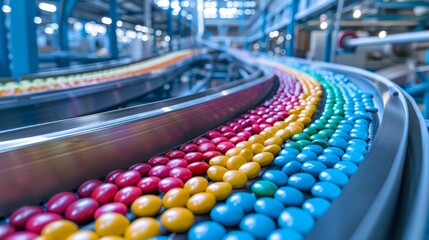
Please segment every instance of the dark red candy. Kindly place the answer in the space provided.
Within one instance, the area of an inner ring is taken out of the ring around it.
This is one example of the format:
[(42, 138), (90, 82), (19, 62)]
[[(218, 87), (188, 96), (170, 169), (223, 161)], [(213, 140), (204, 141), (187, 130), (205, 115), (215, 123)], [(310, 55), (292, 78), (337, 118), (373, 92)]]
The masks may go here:
[(28, 219), (37, 214), (45, 212), (44, 211), (41, 207), (35, 206), (25, 206), (18, 209), (10, 216), (9, 220), (9, 224), (18, 230), (20, 229), (24, 229)]
[(105, 180), (106, 183), (114, 183), (116, 179), (121, 173), (125, 172), (125, 170), (119, 169), (117, 170), (115, 170), (109, 173)]
[(39, 235), (33, 232), (18, 232), (14, 233), (5, 238), (4, 240), (32, 240), (38, 237)]
[(164, 166), (160, 165), (162, 166), (156, 166), (152, 168), (149, 172), (149, 176), (153, 176), (161, 178), (163, 178), (167, 177), (171, 169), (169, 166)]
[(246, 139), (244, 137), (240, 136), (236, 136), (232, 138), (231, 137), (230, 142), (231, 142), (235, 145), (236, 145), (241, 142), (246, 141)]
[(119, 202), (124, 204), (128, 206), (132, 204), (134, 201), (136, 199), (142, 195), (142, 191), (140, 188), (132, 186), (128, 186), (128, 187), (123, 188), (118, 191), (115, 196), (114, 199), (115, 202)]
[(237, 126), (232, 127), (233, 132), (238, 133), (242, 131), (243, 130), (241, 126), (239, 125), (235, 125)]
[(142, 178), (137, 184), (137, 188), (138, 187), (142, 190), (142, 194), (153, 193), (157, 191), (158, 191), (158, 183), (160, 182), (160, 178), (156, 177), (144, 177), (146, 178)]
[(132, 170), (130, 171), (129, 171), (122, 173), (116, 178), (115, 183), (118, 187), (135, 186), (137, 183), (141, 178), (141, 176), (139, 172)]
[(257, 134), (259, 134), (262, 130), (263, 129), (259, 126), (261, 125), (255, 124), (253, 124), (252, 127), (253, 132)]
[(60, 215), (55, 213), (39, 213), (29, 218), (25, 226), (25, 230), (32, 232), (39, 233), (42, 231), (43, 227), (52, 222), (58, 220), (62, 219), (64, 218)]
[(151, 158), (150, 158), (148, 162), (151, 166), (165, 165), (169, 160), (170, 162), (170, 158), (163, 156), (156, 156)]
[(215, 144), (216, 145), (217, 145), (222, 142), (226, 142), (229, 140), (225, 137), (221, 136), (222, 137), (217, 137), (211, 140), (211, 143)]
[(136, 171), (140, 173), (141, 177), (147, 176), (148, 174), (148, 173), (152, 167), (147, 163), (138, 163), (134, 165), (129, 168), (128, 170), (131, 170)]
[(97, 209), (99, 205), (96, 200), (95, 200), (91, 198), (83, 198), (73, 203), (67, 208), (65, 213), (65, 217), (70, 220), (78, 223), (82, 222), (86, 222), (93, 219), (94, 214)]
[(209, 142), (205, 143), (202, 143), (202, 144), (198, 146), (198, 151), (202, 153), (204, 153), (208, 151), (214, 151), (216, 147), (215, 145)]
[(182, 145), (180, 149), (182, 151), (186, 153), (190, 152), (194, 152), (197, 151), (198, 147), (196, 144), (191, 143), (187, 143), (187, 144)]
[(193, 176), (191, 171), (189, 169), (180, 167), (175, 167), (177, 168), (174, 168), (170, 171), (169, 176), (172, 177), (180, 178), (183, 182), (185, 182)]
[(196, 144), (197, 145), (201, 145), (199, 144), (210, 142), (210, 140), (206, 138), (202, 137), (198, 137), (194, 139), (192, 143)]
[(165, 192), (169, 191), (170, 189), (177, 188), (182, 188), (184, 184), (182, 180), (178, 178), (172, 177), (168, 177), (163, 179), (158, 183), (158, 187), (160, 191)]
[(92, 192), (95, 188), (103, 183), (102, 181), (96, 179), (92, 179), (85, 182), (79, 187), (78, 191), (77, 191), (80, 198), (84, 198), (89, 197), (91, 196)]
[(183, 158), (183, 157), (185, 154), (185, 152), (178, 150), (172, 150), (168, 152), (164, 155), (170, 159)]
[(185, 159), (189, 165), (189, 163), (197, 162), (202, 160), (203, 154), (199, 152), (189, 152), (191, 153), (187, 153), (184, 157), (184, 161)]
[(174, 159), (170, 161), (165, 165), (170, 167), (172, 168), (179, 167), (187, 167), (188, 164), (186, 160), (180, 159)]
[(261, 129), (264, 129), (268, 127), (271, 127), (273, 125), (266, 123), (262, 124), (260, 124)]
[(105, 213), (108, 213), (113, 212), (118, 213), (124, 215), (127, 213), (127, 207), (124, 203), (120, 202), (111, 202), (113, 203), (108, 203), (100, 207), (96, 210), (94, 214), (94, 218), (96, 219), (101, 215)]
[(251, 132), (245, 131), (243, 131), (239, 133), (238, 132), (237, 136), (241, 136), (245, 138), (246, 140), (250, 138), (252, 136)]
[(214, 138), (222, 136), (221, 133), (218, 132), (213, 130), (209, 130), (211, 131), (206, 132), (206, 136), (210, 139), (214, 139)]
[(102, 205), (104, 204), (112, 201), (114, 197), (118, 190), (118, 186), (114, 184), (110, 183), (104, 183), (95, 188), (91, 195), (91, 199), (92, 198), (98, 202), (98, 204)]
[(0, 240), (2, 240), (16, 231), (12, 226), (8, 225), (0, 225)]
[(222, 142), (220, 143), (216, 146), (216, 150), (222, 153), (226, 153), (229, 149), (233, 148), (236, 146), (231, 142)]
[(237, 133), (231, 132), (225, 132), (227, 133), (223, 133), (223, 136), (229, 139), (237, 135), (235, 134)]
[(203, 155), (203, 160), (208, 162), (209, 161), (214, 157), (222, 155), (221, 154), (221, 153), (217, 151), (207, 151), (209, 152), (205, 152)]
[(222, 133), (231, 132), (232, 130), (232, 128), (227, 126), (220, 126), (218, 129), (219, 132)]
[(209, 165), (205, 162), (196, 162), (188, 165), (187, 169), (189, 169), (192, 173), (194, 176), (203, 175), (205, 174), (209, 167)]
[(48, 200), (46, 207), (47, 211), (50, 212), (54, 213), (63, 214), (69, 205), (77, 200), (77, 198), (74, 193), (70, 192), (62, 192), (55, 195)]

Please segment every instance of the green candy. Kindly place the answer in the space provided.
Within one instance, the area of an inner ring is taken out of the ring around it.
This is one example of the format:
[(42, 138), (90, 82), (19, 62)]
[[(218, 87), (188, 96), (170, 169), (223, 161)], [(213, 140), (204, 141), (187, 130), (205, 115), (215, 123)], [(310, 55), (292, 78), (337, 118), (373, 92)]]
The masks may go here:
[(329, 145), (327, 141), (325, 140), (319, 139), (315, 139), (317, 140), (312, 141), (312, 144), (318, 145), (322, 147), (322, 148), (326, 148), (330, 146)]
[(304, 147), (312, 143), (311, 142), (311, 141), (304, 139), (300, 140), (298, 140), (297, 143), (301, 144), (302, 147)]
[(333, 135), (334, 131), (335, 130), (329, 129), (324, 129), (320, 131), (319, 130), (319, 134), (323, 134), (327, 136), (329, 138)]
[(302, 131), (305, 133), (309, 135), (313, 135), (317, 133), (316, 129), (313, 128), (313, 127), (310, 127), (306, 128)]
[(299, 151), (301, 151), (303, 146), (299, 143), (295, 142), (288, 142), (285, 144), (285, 148), (293, 148)]
[(292, 136), (292, 140), (296, 141), (300, 140), (304, 140), (309, 138), (309, 135), (306, 133), (297, 133), (299, 134), (295, 134)]
[(270, 181), (266, 180), (261, 180), (254, 182), (251, 188), (253, 193), (258, 197), (273, 197), (278, 188), (277, 185)]
[(325, 134), (318, 132), (320, 133), (315, 134), (310, 137), (310, 140), (314, 141), (317, 140), (323, 140), (327, 141), (328, 139), (328, 138)]

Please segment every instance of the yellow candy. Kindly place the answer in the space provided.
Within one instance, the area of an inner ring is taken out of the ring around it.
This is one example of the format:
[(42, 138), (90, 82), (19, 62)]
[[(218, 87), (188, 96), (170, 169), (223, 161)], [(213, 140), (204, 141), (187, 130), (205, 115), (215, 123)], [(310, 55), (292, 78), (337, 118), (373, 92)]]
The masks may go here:
[(162, 206), (162, 201), (158, 196), (152, 195), (145, 195), (138, 198), (132, 203), (131, 207), (131, 211), (138, 217), (147, 217), (157, 215), (160, 210)]
[[(272, 137), (273, 135), (274, 137), (274, 133), (270, 131), (265, 131), (265, 130), (259, 133), (259, 135), (263, 137), (265, 138), (263, 139), (267, 139)], [(263, 142), (262, 143), (263, 145)]]
[(209, 161), (210, 166), (219, 166), (226, 167), (227, 160), (229, 159), (228, 157), (224, 156), (217, 156), (213, 158)]
[(191, 194), (189, 195), (193, 195), (197, 193), (204, 192), (208, 186), (208, 182), (206, 178), (197, 176), (198, 177), (193, 177), (191, 178), (185, 183), (183, 188)]
[(163, 204), (165, 208), (182, 207), (186, 206), (187, 201), (190, 197), (190, 193), (187, 191), (181, 188), (175, 188), (170, 190), (166, 193), (165, 194), (162, 199), (162, 204)]
[(306, 116), (304, 117), (302, 117), (297, 120), (298, 121), (299, 121), (306, 125), (310, 124), (312, 120), (311, 119), (310, 117)]
[(163, 225), (168, 231), (173, 232), (184, 232), (186, 231), (193, 225), (194, 221), (194, 214), (188, 209), (184, 208), (180, 208), (174, 207), (176, 208), (171, 208), (165, 211), (161, 216), (161, 221)]
[(100, 236), (119, 235), (123, 235), (126, 229), (130, 224), (129, 220), (124, 216), (122, 214), (111, 212), (113, 213), (106, 213), (101, 215), (95, 222), (94, 229), (96, 233)]
[(247, 162), (251, 161), (253, 157), (253, 154), (251, 150), (247, 149), (242, 149), (239, 154), (239, 156), (243, 157)]
[(232, 191), (232, 186), (230, 183), (226, 182), (218, 182), (210, 184), (205, 191), (214, 195), (217, 201), (221, 201), (226, 199), (227, 198), (228, 198)]
[(274, 135), (280, 137), (284, 141), (290, 138), (291, 136), (291, 135), (290, 131), (285, 129), (282, 129), (280, 130)]
[(225, 167), (217, 166), (211, 166), (207, 171), (207, 176), (212, 180), (216, 182), (218, 181), (222, 181), (223, 177), (224, 174), (228, 171)]
[(41, 235), (47, 239), (56, 240), (61, 240), (65, 239), (72, 234), (78, 231), (78, 226), (74, 223), (68, 220), (57, 220), (46, 225), (43, 229), (41, 233)]
[(279, 145), (273, 144), (274, 145), (269, 145), (264, 148), (262, 152), (269, 152), (273, 154), (273, 155), (277, 155), (281, 150), (281, 147)]
[(187, 208), (196, 214), (203, 214), (207, 213), (213, 208), (216, 203), (216, 199), (215, 196), (211, 193), (206, 192), (202, 192), (194, 195), (188, 200), (187, 204)]
[(248, 179), (252, 179), (257, 177), (258, 176), (261, 169), (261, 166), (256, 162), (248, 162), (240, 167), (239, 171), (244, 173), (247, 177)]
[(229, 157), (238, 155), (241, 150), (241, 148), (235, 147), (236, 148), (232, 148), (228, 150), (225, 154), (225, 156)]
[(256, 143), (252, 145), (251, 150), (253, 154), (257, 154), (261, 152), (262, 152), (262, 151), (265, 146), (263, 144), (259, 143)]
[(246, 175), (243, 172), (235, 170), (230, 170), (225, 173), (223, 177), (223, 181), (231, 184), (233, 188), (243, 188), (246, 184), (248, 179)]
[(262, 144), (265, 140), (265, 138), (260, 135), (255, 135), (251, 136), (248, 140), (249, 141), (253, 143), (253, 144), (258, 143)]
[(154, 237), (160, 234), (161, 230), (159, 223), (153, 218), (145, 217), (141, 218), (139, 218), (133, 221), (130, 226), (126, 229), (125, 234), (125, 238), (128, 240), (136, 240), (147, 239), (153, 237)]
[(124, 238), (117, 236), (106, 236), (99, 239), (100, 240), (124, 240)]
[(249, 141), (244, 141), (239, 143), (235, 146), (238, 148), (245, 149), (250, 149), (253, 143)]
[(229, 158), (227, 162), (227, 169), (230, 170), (237, 170), (241, 167), (240, 166), (247, 162), (243, 157), (239, 156), (233, 156)]
[(300, 123), (297, 119), (297, 121), (290, 123), (289, 126), (297, 126), (301, 128), (302, 129), (306, 128), (305, 127), (305, 126), (301, 121)]
[(293, 135), (299, 133), (301, 133), (303, 129), (303, 128), (298, 127), (300, 126), (292, 125), (288, 125), (290, 126), (286, 127), (286, 130), (289, 130), (292, 136)]
[(43, 236), (39, 236), (33, 239), (34, 240), (52, 240), (52, 238), (47, 237)]
[(282, 145), (283, 141), (284, 140), (280, 137), (278, 136), (274, 136), (270, 138), (265, 141), (264, 144), (266, 146), (275, 144), (276, 145), (280, 145), (278, 146)]
[(287, 123), (283, 121), (278, 121), (274, 123), (273, 126), (279, 128), (279, 129), (283, 129), (287, 127), (288, 123)]
[(272, 153), (268, 152), (262, 152), (260, 153), (255, 155), (252, 160), (253, 162), (257, 162), (259, 164), (263, 167), (268, 165), (271, 164), (274, 159), (274, 155)]
[(74, 233), (67, 238), (65, 239), (68, 240), (98, 240), (98, 235), (91, 231), (87, 230), (81, 230), (79, 231)]

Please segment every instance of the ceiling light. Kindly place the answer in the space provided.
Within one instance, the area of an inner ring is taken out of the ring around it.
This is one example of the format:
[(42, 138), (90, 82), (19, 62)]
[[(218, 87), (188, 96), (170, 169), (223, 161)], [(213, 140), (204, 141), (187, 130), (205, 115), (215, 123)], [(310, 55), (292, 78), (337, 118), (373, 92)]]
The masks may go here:
[(112, 19), (108, 17), (102, 17), (101, 20), (102, 23), (108, 25), (110, 25), (112, 23)]
[(353, 11), (353, 18), (357, 19), (361, 17), (362, 13), (360, 9), (357, 9)]
[(324, 21), (320, 23), (320, 29), (324, 30), (327, 29), (328, 25), (329, 24), (325, 21)]
[(52, 12), (56, 12), (57, 8), (55, 5), (47, 3), (41, 2), (43, 3), (39, 3), (39, 9), (44, 10), (42, 11)]
[(386, 37), (387, 36), (387, 32), (383, 30), (378, 33), (378, 37), (382, 39)]

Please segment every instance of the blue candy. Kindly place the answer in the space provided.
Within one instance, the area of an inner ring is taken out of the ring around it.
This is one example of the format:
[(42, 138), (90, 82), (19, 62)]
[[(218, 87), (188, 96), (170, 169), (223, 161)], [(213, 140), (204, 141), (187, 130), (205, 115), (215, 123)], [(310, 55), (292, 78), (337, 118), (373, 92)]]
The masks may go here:
[(345, 152), (341, 149), (336, 147), (327, 147), (329, 148), (325, 148), (323, 151), (323, 153), (329, 153), (337, 155), (339, 157), (341, 157), (344, 153)]
[(264, 239), (274, 230), (276, 226), (274, 221), (269, 217), (265, 215), (261, 214), (250, 214), (243, 218), (240, 224), (240, 229), (247, 232), (251, 234), (255, 237), (259, 239)]
[(344, 150), (346, 149), (348, 145), (347, 141), (343, 138), (339, 137), (334, 137), (332, 138), (328, 141), (329, 145), (333, 147), (337, 147), (342, 149)]
[(244, 212), (249, 212), (253, 210), (253, 206), (256, 200), (256, 197), (252, 194), (245, 192), (236, 192), (238, 193), (234, 193), (226, 200), (227, 204), (230, 204), (241, 207), (242, 208)]
[(346, 152), (357, 152), (363, 154), (364, 156), (367, 152), (366, 146), (364, 145), (355, 144), (355, 145), (348, 146), (346, 150), (348, 151)]
[(337, 169), (328, 169), (324, 170), (320, 173), (319, 178), (322, 181), (330, 182), (333, 183), (342, 188), (343, 187), (347, 184), (349, 179), (346, 174), (341, 171)]
[(207, 221), (196, 224), (188, 231), (188, 239), (191, 240), (221, 240), (222, 238), (226, 233), (226, 229), (221, 225), (215, 222)]
[(284, 208), (283, 204), (278, 200), (273, 198), (261, 198), (256, 201), (254, 205), (254, 209), (256, 213), (260, 213), (268, 216), (272, 218), (276, 219)]
[(268, 180), (274, 183), (278, 186), (280, 187), (286, 185), (288, 180), (288, 179), (287, 175), (283, 172), (278, 170), (268, 170), (262, 176), (264, 180)]
[(358, 132), (354, 132), (350, 133), (350, 137), (352, 138), (364, 140), (366, 141), (368, 138), (368, 134), (365, 132), (360, 131)]
[(328, 182), (318, 182), (311, 188), (311, 192), (315, 197), (319, 197), (324, 198), (329, 200), (333, 200), (340, 196), (341, 192), (341, 189), (336, 185), (332, 183)]
[(343, 155), (342, 160), (345, 161), (350, 161), (358, 165), (362, 162), (364, 161), (364, 157), (361, 153), (355, 152), (347, 152)]
[(226, 234), (222, 240), (255, 240), (255, 238), (250, 234), (246, 232), (242, 231), (232, 231), (227, 234), (227, 236)]
[(350, 138), (350, 136), (346, 133), (341, 131), (339, 132), (334, 133), (331, 137), (334, 138), (338, 138), (336, 137), (342, 138), (346, 140), (349, 140)]
[(320, 155), (317, 160), (318, 161), (322, 163), (328, 167), (332, 167), (341, 160), (340, 159), (337, 155), (336, 155), (332, 153), (325, 153), (321, 155)]
[(277, 229), (272, 232), (267, 238), (267, 240), (302, 240), (303, 238), (303, 236), (298, 232), (291, 229), (287, 229), (283, 228), (281, 229)]
[(291, 175), (299, 172), (301, 168), (301, 163), (297, 161), (290, 161), (292, 162), (288, 162), (282, 169), (282, 173), (283, 172), (288, 175)]
[(331, 205), (332, 204), (328, 201), (322, 198), (310, 198), (305, 201), (302, 206), (303, 210), (309, 213), (314, 217), (317, 219), (318, 218), (319, 218), (325, 214)]
[(285, 155), (280, 155), (276, 157), (275, 157), (273, 162), (275, 166), (282, 167), (287, 163), (291, 161), (296, 159), (296, 157), (295, 155), (287, 154)]
[(280, 215), (278, 219), (278, 223), (280, 227), (287, 228), (289, 228), (298, 232), (304, 234), (308, 233), (313, 227), (314, 225), (314, 221), (312, 216), (307, 212), (306, 212), (299, 208), (293, 207), (289, 207), (291, 208), (286, 208)]
[(306, 161), (312, 160), (316, 160), (317, 158), (317, 157), (316, 153), (309, 151), (303, 151), (302, 153), (298, 154), (296, 158), (297, 160), (298, 161), (302, 163)]
[(297, 149), (293, 148), (286, 148), (282, 149), (279, 153), (279, 155), (283, 155), (281, 156), (288, 154), (294, 155), (295, 156), (299, 154), (299, 151)]
[(309, 151), (313, 152), (317, 155), (318, 155), (322, 154), (323, 150), (323, 148), (322, 147), (318, 145), (312, 145), (314, 144), (303, 147), (303, 151)]
[(277, 190), (274, 196), (274, 197), (282, 203), (287, 206), (300, 206), (304, 200), (304, 194), (300, 191), (295, 188), (287, 186), (286, 187), (282, 187)]
[(150, 240), (168, 240), (169, 238), (165, 236), (156, 236), (158, 237), (154, 237), (147, 239)]
[(349, 177), (350, 177), (355, 173), (357, 172), (358, 168), (353, 162), (349, 161), (341, 161), (334, 165), (334, 168), (339, 170), (343, 172)]
[(297, 173), (289, 177), (288, 181), (288, 185), (289, 185), (298, 189), (302, 191), (306, 191), (310, 190), (313, 185), (314, 185), (316, 181), (314, 177), (311, 175), (307, 173)]
[(229, 204), (221, 204), (216, 206), (211, 210), (210, 215), (211, 219), (225, 226), (230, 227), (238, 225), (241, 220), (244, 216), (244, 212), (243, 210), (240, 206)]
[(364, 145), (366, 147), (368, 145), (367, 142), (361, 139), (352, 139), (348, 141), (348, 144), (351, 145)]

